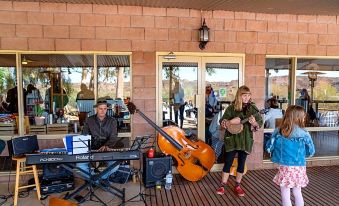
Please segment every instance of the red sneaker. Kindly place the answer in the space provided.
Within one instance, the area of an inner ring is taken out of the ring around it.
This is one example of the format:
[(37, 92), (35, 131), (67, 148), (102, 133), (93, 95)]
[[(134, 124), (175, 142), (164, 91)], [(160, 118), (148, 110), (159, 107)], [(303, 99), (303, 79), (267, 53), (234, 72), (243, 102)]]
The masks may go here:
[(222, 186), (218, 188), (216, 192), (218, 193), (216, 194), (223, 195), (225, 192), (225, 190), (223, 186)]
[(244, 196), (245, 194), (244, 190), (238, 185), (239, 186), (235, 186), (234, 190), (236, 194), (240, 197)]

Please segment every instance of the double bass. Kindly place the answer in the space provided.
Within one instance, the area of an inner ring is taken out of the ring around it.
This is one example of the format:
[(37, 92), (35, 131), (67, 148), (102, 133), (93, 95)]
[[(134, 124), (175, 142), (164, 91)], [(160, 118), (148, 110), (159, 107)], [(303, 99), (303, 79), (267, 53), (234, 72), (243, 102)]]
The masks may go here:
[(148, 122), (158, 133), (157, 138), (157, 142), (160, 149), (163, 153), (167, 155), (171, 155), (177, 162), (177, 169), (180, 174), (186, 179), (190, 181), (197, 181), (201, 179), (208, 174), (213, 165), (215, 161), (215, 152), (209, 145), (204, 142), (199, 140), (194, 142), (185, 137), (185, 133), (183, 130), (175, 126), (169, 126), (162, 128), (158, 126), (138, 109), (137, 110), (134, 104), (132, 107), (130, 102), (128, 106), (131, 113), (137, 112), (140, 116)]

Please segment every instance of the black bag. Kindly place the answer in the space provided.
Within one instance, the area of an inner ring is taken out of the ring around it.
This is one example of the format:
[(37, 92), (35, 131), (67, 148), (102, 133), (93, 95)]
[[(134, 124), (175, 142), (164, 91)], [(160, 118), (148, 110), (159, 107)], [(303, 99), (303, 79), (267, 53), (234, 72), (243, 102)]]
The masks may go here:
[(120, 165), (118, 170), (111, 175), (109, 180), (114, 183), (125, 184), (131, 177), (132, 170), (127, 166), (129, 165)]
[(0, 154), (1, 154), (5, 147), (6, 146), (6, 142), (5, 141), (0, 139)]

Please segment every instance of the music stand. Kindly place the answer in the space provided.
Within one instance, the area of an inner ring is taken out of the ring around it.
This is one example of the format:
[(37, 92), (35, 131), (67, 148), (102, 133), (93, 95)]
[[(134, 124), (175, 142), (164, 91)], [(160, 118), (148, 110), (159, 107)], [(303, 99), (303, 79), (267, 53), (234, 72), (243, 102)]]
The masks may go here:
[[(143, 172), (141, 168), (142, 163), (141, 158), (143, 156), (142, 154), (146, 152), (149, 149), (153, 147), (154, 147), (155, 139), (156, 138), (150, 135), (145, 135), (143, 136), (137, 136), (133, 142), (133, 143), (130, 149), (133, 150), (139, 150), (140, 155), (141, 153), (139, 160), (140, 168), (138, 169), (139, 183), (139, 193), (136, 195), (132, 197), (123, 203), (119, 204), (122, 205), (123, 205), (128, 202), (136, 202), (143, 201), (146, 206), (147, 206), (146, 200), (145, 197), (150, 196), (154, 196), (142, 192), (145, 192), (143, 191), (142, 190), (142, 182), (141, 184), (142, 172)], [(138, 197), (139, 197), (139, 200), (133, 200)]]

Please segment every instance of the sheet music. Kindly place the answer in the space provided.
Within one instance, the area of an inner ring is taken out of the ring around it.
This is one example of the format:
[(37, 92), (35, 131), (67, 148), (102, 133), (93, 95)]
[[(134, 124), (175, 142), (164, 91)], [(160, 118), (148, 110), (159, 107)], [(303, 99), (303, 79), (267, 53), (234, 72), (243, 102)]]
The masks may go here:
[(70, 154), (79, 154), (88, 153), (89, 151), (88, 143), (91, 141), (91, 135), (79, 135), (75, 136), (66, 136), (63, 140), (65, 147), (69, 155)]

